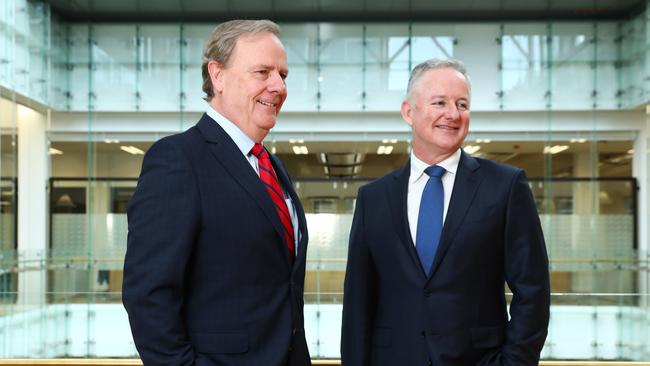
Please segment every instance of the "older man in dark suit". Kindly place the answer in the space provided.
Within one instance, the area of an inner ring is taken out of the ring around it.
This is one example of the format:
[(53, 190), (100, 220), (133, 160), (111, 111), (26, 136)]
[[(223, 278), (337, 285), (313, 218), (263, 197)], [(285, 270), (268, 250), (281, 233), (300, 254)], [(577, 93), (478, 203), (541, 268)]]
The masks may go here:
[(124, 273), (123, 296), (136, 346), (145, 365), (310, 365), (310, 360), (304, 333), (303, 294), (307, 240), (307, 230), (304, 213), (286, 171), (278, 160), (267, 152), (261, 142), (273, 127), (286, 96), (287, 59), (277, 25), (269, 21), (238, 21), (225, 22), (215, 29), (206, 46), (203, 59), (203, 87), (209, 103), (207, 111), (196, 125), (183, 133), (165, 138), (155, 143), (146, 154), (137, 188), (128, 208), (129, 234)]
[[(489, 365), (536, 365), (547, 334), (550, 296), (547, 253), (534, 201), (524, 173), (521, 169), (469, 156), (460, 148), (468, 132), (470, 116), (470, 84), (464, 66), (456, 60), (431, 60), (418, 65), (412, 72), (400, 113), (413, 130), (412, 152), (409, 162), (402, 168), (359, 189), (350, 241), (343, 310), (342, 357), (344, 366), (379, 365), (434, 365), (438, 366)], [(508, 284), (513, 293), (509, 320), (503, 284)]]

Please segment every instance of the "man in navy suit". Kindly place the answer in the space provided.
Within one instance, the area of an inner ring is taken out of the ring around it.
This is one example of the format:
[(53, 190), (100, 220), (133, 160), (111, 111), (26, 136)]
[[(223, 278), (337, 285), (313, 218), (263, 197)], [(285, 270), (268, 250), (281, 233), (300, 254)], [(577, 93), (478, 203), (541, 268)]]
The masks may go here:
[(128, 206), (129, 233), (124, 272), (123, 296), (136, 346), (145, 365), (311, 365), (304, 333), (303, 294), (307, 240), (307, 230), (304, 212), (285, 169), (261, 144), (276, 122), (276, 118), (286, 97), (287, 57), (279, 36), (279, 27), (271, 21), (247, 21), (237, 20), (224, 23), (216, 27), (206, 45), (202, 63), (203, 87), (208, 102), (207, 111), (196, 125), (183, 133), (161, 139), (150, 148), (145, 157), (136, 191)]
[[(344, 298), (341, 353), (344, 366), (379, 365), (426, 365), (447, 366), (480, 365), (536, 365), (547, 334), (550, 298), (548, 260), (536, 207), (524, 172), (520, 169), (467, 155), (460, 149), (468, 132), (470, 116), (470, 83), (463, 64), (454, 60), (428, 60), (413, 69), (401, 111), (402, 117), (412, 129), (412, 152), (407, 165), (359, 189), (350, 239)], [(504, 291), (505, 282), (513, 292), (508, 316)]]

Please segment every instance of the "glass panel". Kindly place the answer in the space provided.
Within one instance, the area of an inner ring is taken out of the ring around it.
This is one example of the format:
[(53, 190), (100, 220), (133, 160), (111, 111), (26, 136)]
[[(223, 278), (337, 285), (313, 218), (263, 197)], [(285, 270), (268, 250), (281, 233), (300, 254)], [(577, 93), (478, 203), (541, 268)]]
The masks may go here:
[(445, 59), (454, 57), (455, 35), (453, 26), (437, 25), (414, 23), (412, 27), (411, 67), (411, 68), (428, 59), (433, 58)]
[(13, 66), (13, 50), (14, 30), (12, 24), (8, 21), (14, 18), (11, 13), (13, 9), (10, 5), (11, 1), (0, 3), (0, 84), (9, 87), (13, 87), (12, 75), (11, 71)]
[(410, 52), (409, 29), (406, 24), (395, 25), (391, 24), (368, 24), (366, 28), (366, 38), (364, 50), (365, 72), (364, 92), (366, 97), (365, 101), (366, 109), (371, 110), (395, 112), (399, 110), (402, 100), (404, 99), (409, 76), (409, 58)]
[(351, 25), (323, 23), (319, 25), (319, 34), (318, 59), (320, 70), (318, 77), (320, 100), (320, 109), (326, 111), (342, 111), (363, 110), (363, 76), (362, 61), (364, 52), (363, 47), (363, 27), (357, 24)]
[[(17, 296), (17, 244), (17, 161), (16, 130), (10, 126), (16, 124), (15, 113), (8, 113), (5, 100), (0, 99), (0, 103), (6, 106), (0, 106), (0, 110), (3, 112), (0, 118), (0, 159), (0, 306), (4, 307), (15, 303)], [(0, 307), (0, 315), (4, 313)]]
[[(148, 111), (164, 111), (175, 112), (179, 111), (181, 87), (180, 77), (181, 73), (180, 56), (180, 27), (176, 25), (139, 25), (140, 40), (138, 54), (139, 66), (138, 89), (140, 93), (141, 105), (139, 110)], [(195, 88), (200, 88), (200, 83), (195, 85)], [(191, 70), (196, 72), (195, 67)], [(200, 50), (197, 57), (201, 55)]]
[(648, 298), (647, 294), (633, 294), (605, 295), (583, 293), (579, 294), (554, 294), (551, 298), (551, 304), (564, 304), (568, 303), (577, 304), (573, 306), (551, 305), (551, 324), (546, 342), (542, 354), (542, 358), (563, 360), (570, 359), (628, 360), (633, 359), (644, 360), (647, 349), (648, 328), (649, 324), (647, 314), (643, 309), (635, 306), (618, 306), (614, 304), (626, 303), (633, 304), (647, 302)]
[(503, 109), (508, 110), (520, 110), (543, 109), (548, 102), (549, 92), (547, 57), (548, 48), (547, 44), (549, 27), (543, 24), (514, 24), (506, 23), (504, 27), (502, 42), (502, 73)]
[(619, 35), (620, 29), (620, 25), (615, 23), (601, 22), (596, 24), (595, 63), (596, 67), (595, 74), (595, 88), (596, 94), (594, 99), (596, 104), (596, 108), (604, 110), (619, 108), (617, 94), (619, 86), (620, 60), (620, 53), (621, 39)]
[(286, 80), (288, 93), (288, 96), (283, 107), (283, 111), (316, 111), (319, 105), (318, 58), (318, 48), (317, 44), (318, 36), (318, 26), (315, 24), (283, 24), (281, 38), (286, 50), (289, 69), (289, 75)]
[[(19, 265), (17, 249), (17, 235), (18, 183), (17, 179), (18, 167), (18, 157), (17, 150), (18, 146), (17, 135), (18, 122), (17, 117), (17, 106), (13, 101), (17, 95), (9, 91), (7, 100), (0, 96), (0, 330), (3, 334), (2, 338), (5, 338), (4, 332), (7, 316), (13, 316), (18, 302), (18, 289)], [(4, 345), (0, 341), (0, 357), (6, 354)]]
[(595, 30), (595, 24), (584, 23), (580, 24), (568, 23), (554, 24), (553, 30), (551, 51), (552, 73), (552, 101), (554, 110), (576, 110), (591, 109), (593, 102), (592, 94), (595, 89), (594, 67), (596, 47)]
[(16, 92), (29, 96), (29, 39), (24, 33), (15, 33), (15, 41), (13, 51), (13, 56), (14, 60), (12, 74), (13, 72), (13, 85)]
[(632, 20), (623, 24), (621, 36), (622, 36), (621, 55), (621, 85), (618, 94), (622, 107), (628, 108), (637, 106), (641, 103), (646, 101), (644, 98), (644, 86), (643, 79), (645, 75), (646, 42), (647, 42), (645, 15), (639, 15)]
[(70, 30), (69, 26), (59, 23), (57, 19), (53, 19), (52, 24), (51, 72), (50, 89), (50, 105), (55, 109), (61, 111), (70, 110), (70, 98), (71, 94), (69, 82), (70, 72), (69, 68), (73, 65), (70, 62), (70, 57), (69, 36)]
[(4, 85), (14, 92), (18, 92), (41, 103), (48, 103), (48, 85), (47, 81), (49, 62), (49, 32), (50, 28), (49, 21), (49, 7), (45, 4), (20, 0), (4, 1), (0, 8), (0, 85)]
[(124, 111), (135, 110), (137, 105), (136, 90), (136, 27), (132, 25), (92, 25), (92, 57), (93, 83), (94, 109), (98, 111)]
[[(51, 255), (54, 268), (60, 268), (50, 273), (51, 296), (49, 301), (55, 303), (66, 302), (84, 302), (88, 299), (82, 295), (90, 291), (108, 295), (93, 299), (98, 302), (113, 301), (120, 301), (121, 281), (123, 262), (126, 246), (127, 225), (126, 220), (126, 203), (134, 191), (136, 182), (134, 179), (122, 181), (98, 181), (94, 182), (92, 191), (95, 197), (88, 197), (87, 180), (54, 180), (51, 192), (51, 207), (52, 244)], [(87, 219), (88, 209), (87, 201), (89, 198), (94, 201), (96, 213), (90, 215), (91, 219)], [(93, 264), (90, 275), (86, 266), (89, 260)], [(90, 248), (87, 242), (89, 235), (93, 235)], [(61, 269), (69, 266), (73, 271)], [(84, 260), (88, 255), (92, 256)]]
[(48, 82), (50, 58), (50, 23), (49, 8), (46, 4), (30, 2), (28, 8), (30, 29), (28, 45), (29, 53), (29, 67), (28, 71), (29, 77), (29, 90), (28, 95), (40, 102), (45, 103), (49, 103), (49, 89)]
[[(182, 59), (180, 60), (182, 72), (182, 89), (183, 97), (182, 102), (184, 106), (184, 110), (204, 112), (207, 107), (203, 99), (205, 95), (202, 89), (203, 82), (201, 65), (202, 61), (203, 49), (214, 28), (214, 25), (188, 25), (183, 27), (183, 34)], [(187, 120), (186, 122), (192, 124), (196, 122)]]
[(69, 103), (71, 111), (87, 111), (89, 107), (89, 95), (90, 91), (89, 78), (90, 56), (88, 43), (89, 41), (89, 25), (72, 24), (68, 26), (69, 28), (68, 40), (69, 48), (69, 88), (70, 92)]

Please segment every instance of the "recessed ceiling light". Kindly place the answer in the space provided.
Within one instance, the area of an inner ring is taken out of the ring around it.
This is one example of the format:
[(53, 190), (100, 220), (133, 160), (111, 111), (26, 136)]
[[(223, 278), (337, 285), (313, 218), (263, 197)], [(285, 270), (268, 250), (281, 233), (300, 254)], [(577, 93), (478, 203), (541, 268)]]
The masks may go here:
[(544, 149), (543, 153), (546, 154), (556, 154), (566, 150), (570, 148), (569, 147), (568, 145), (556, 145), (552, 146), (545, 146)]
[(120, 146), (121, 151), (122, 150), (133, 155), (143, 155), (144, 153), (144, 151), (134, 146), (128, 145), (130, 146), (125, 146), (124, 145)]

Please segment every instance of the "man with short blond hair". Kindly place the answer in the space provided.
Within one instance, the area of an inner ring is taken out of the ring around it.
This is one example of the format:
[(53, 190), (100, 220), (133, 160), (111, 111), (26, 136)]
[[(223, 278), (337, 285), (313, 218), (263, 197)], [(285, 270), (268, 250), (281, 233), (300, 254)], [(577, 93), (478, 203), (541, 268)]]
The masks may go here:
[(279, 39), (279, 27), (271, 21), (236, 20), (220, 24), (214, 31), (206, 45), (202, 63), (203, 87), (208, 105), (205, 113), (196, 125), (183, 133), (161, 139), (152, 146), (145, 156), (137, 188), (128, 208), (129, 233), (124, 272), (123, 300), (128, 313), (135, 344), (145, 365), (284, 365), (296, 366), (311, 365), (304, 332), (303, 295), (307, 242), (307, 229), (304, 212), (283, 165), (263, 147), (263, 141), (273, 127), (287, 95), (285, 80), (288, 74), (286, 51)]

